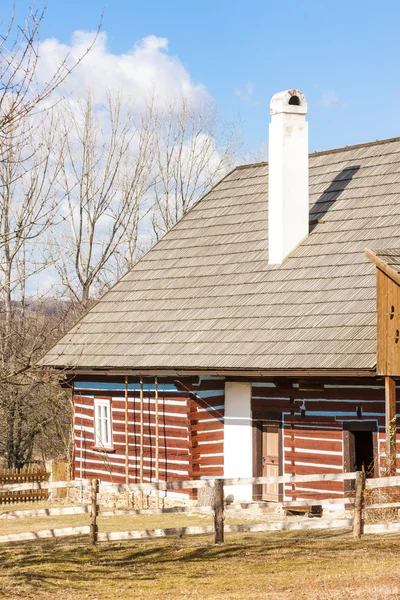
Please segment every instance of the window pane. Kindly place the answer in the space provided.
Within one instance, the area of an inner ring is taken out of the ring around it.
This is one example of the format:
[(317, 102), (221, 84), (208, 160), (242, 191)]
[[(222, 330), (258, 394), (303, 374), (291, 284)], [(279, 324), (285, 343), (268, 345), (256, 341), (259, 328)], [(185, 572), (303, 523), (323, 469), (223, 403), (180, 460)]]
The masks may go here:
[(99, 446), (100, 444), (101, 446), (101, 406), (97, 405), (96, 407), (95, 422), (96, 435), (95, 444)]
[(111, 408), (109, 403), (100, 402), (95, 404), (95, 431), (96, 445), (100, 447), (110, 447), (111, 443)]

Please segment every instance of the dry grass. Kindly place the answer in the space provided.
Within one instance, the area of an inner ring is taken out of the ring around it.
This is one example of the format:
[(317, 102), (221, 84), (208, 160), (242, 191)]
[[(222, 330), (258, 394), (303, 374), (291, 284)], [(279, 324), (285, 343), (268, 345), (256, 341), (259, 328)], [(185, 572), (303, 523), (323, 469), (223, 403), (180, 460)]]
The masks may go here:
[(210, 536), (101, 544), (92, 550), (83, 538), (12, 544), (0, 547), (0, 596), (12, 600), (19, 598), (53, 600), (113, 599), (190, 600), (196, 598), (204, 600), (283, 600), (292, 599), (325, 600), (347, 599), (392, 600), (400, 598), (400, 540), (398, 536), (365, 536), (358, 542), (354, 542), (349, 532), (304, 531), (261, 534), (228, 535), (225, 545), (215, 547)]

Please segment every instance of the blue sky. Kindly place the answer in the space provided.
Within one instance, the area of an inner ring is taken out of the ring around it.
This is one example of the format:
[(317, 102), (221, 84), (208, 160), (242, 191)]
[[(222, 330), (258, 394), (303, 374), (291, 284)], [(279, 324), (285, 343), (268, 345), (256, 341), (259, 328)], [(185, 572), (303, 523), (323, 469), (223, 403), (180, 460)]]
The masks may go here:
[[(229, 120), (239, 116), (243, 124), (247, 146), (255, 151), (268, 140), (269, 101), (274, 92), (298, 86), (306, 95), (309, 103), (310, 151), (319, 150), (400, 135), (400, 124), (398, 116), (400, 99), (399, 62), (400, 3), (387, 0), (381, 3), (355, 0), (330, 2), (309, 0), (278, 2), (265, 1), (187, 0), (49, 0), (47, 14), (42, 29), (42, 38), (52, 37), (68, 45), (74, 30), (94, 30), (104, 9), (103, 30), (107, 35), (108, 52), (117, 55), (127, 53), (140, 39), (151, 35), (168, 39), (168, 49), (161, 50), (179, 59), (194, 82), (203, 84), (218, 103), (222, 116)], [(0, 7), (0, 21), (7, 22), (12, 0), (2, 0)], [(18, 15), (24, 15), (30, 3), (24, 0), (18, 0)]]

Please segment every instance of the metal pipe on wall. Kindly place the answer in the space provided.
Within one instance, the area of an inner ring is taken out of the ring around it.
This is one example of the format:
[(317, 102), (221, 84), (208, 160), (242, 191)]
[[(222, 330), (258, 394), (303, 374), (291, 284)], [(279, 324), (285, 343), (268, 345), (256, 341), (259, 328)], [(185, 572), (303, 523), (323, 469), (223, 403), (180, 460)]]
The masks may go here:
[(143, 451), (144, 443), (143, 445), (144, 427), (144, 409), (143, 386), (143, 379), (140, 375), (140, 461), (139, 465), (140, 473), (140, 483), (143, 483)]
[[(159, 406), (158, 383), (158, 378), (159, 377), (155, 376), (155, 430), (156, 442), (155, 457), (156, 461), (155, 468), (155, 476), (156, 482), (159, 482)], [(157, 491), (156, 496), (156, 508), (159, 509), (159, 491)]]
[[(128, 425), (129, 421), (128, 404), (128, 387), (129, 379), (127, 375), (125, 377), (125, 481), (126, 485), (129, 485), (129, 432)], [(126, 498), (127, 506), (130, 507), (130, 496), (128, 490), (126, 493)]]

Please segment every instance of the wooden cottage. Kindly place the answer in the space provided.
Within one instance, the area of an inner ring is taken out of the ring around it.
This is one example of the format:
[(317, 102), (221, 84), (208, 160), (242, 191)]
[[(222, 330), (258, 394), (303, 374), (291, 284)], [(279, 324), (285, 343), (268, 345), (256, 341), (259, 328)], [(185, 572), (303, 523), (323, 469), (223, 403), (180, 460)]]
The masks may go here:
[[(119, 483), (223, 476), (238, 477), (351, 471), (364, 468), (375, 476), (396, 470), (396, 377), (400, 375), (400, 249), (400, 218), (400, 137), (307, 155), (306, 99), (298, 90), (275, 95), (271, 103), (269, 162), (237, 167), (218, 184), (100, 300), (42, 360), (40, 364), (72, 374), (74, 402), (74, 474), (76, 478), (99, 477), (102, 481)], [(234, 488), (236, 498), (273, 500), (342, 495), (344, 491), (340, 481), (309, 484)]]

